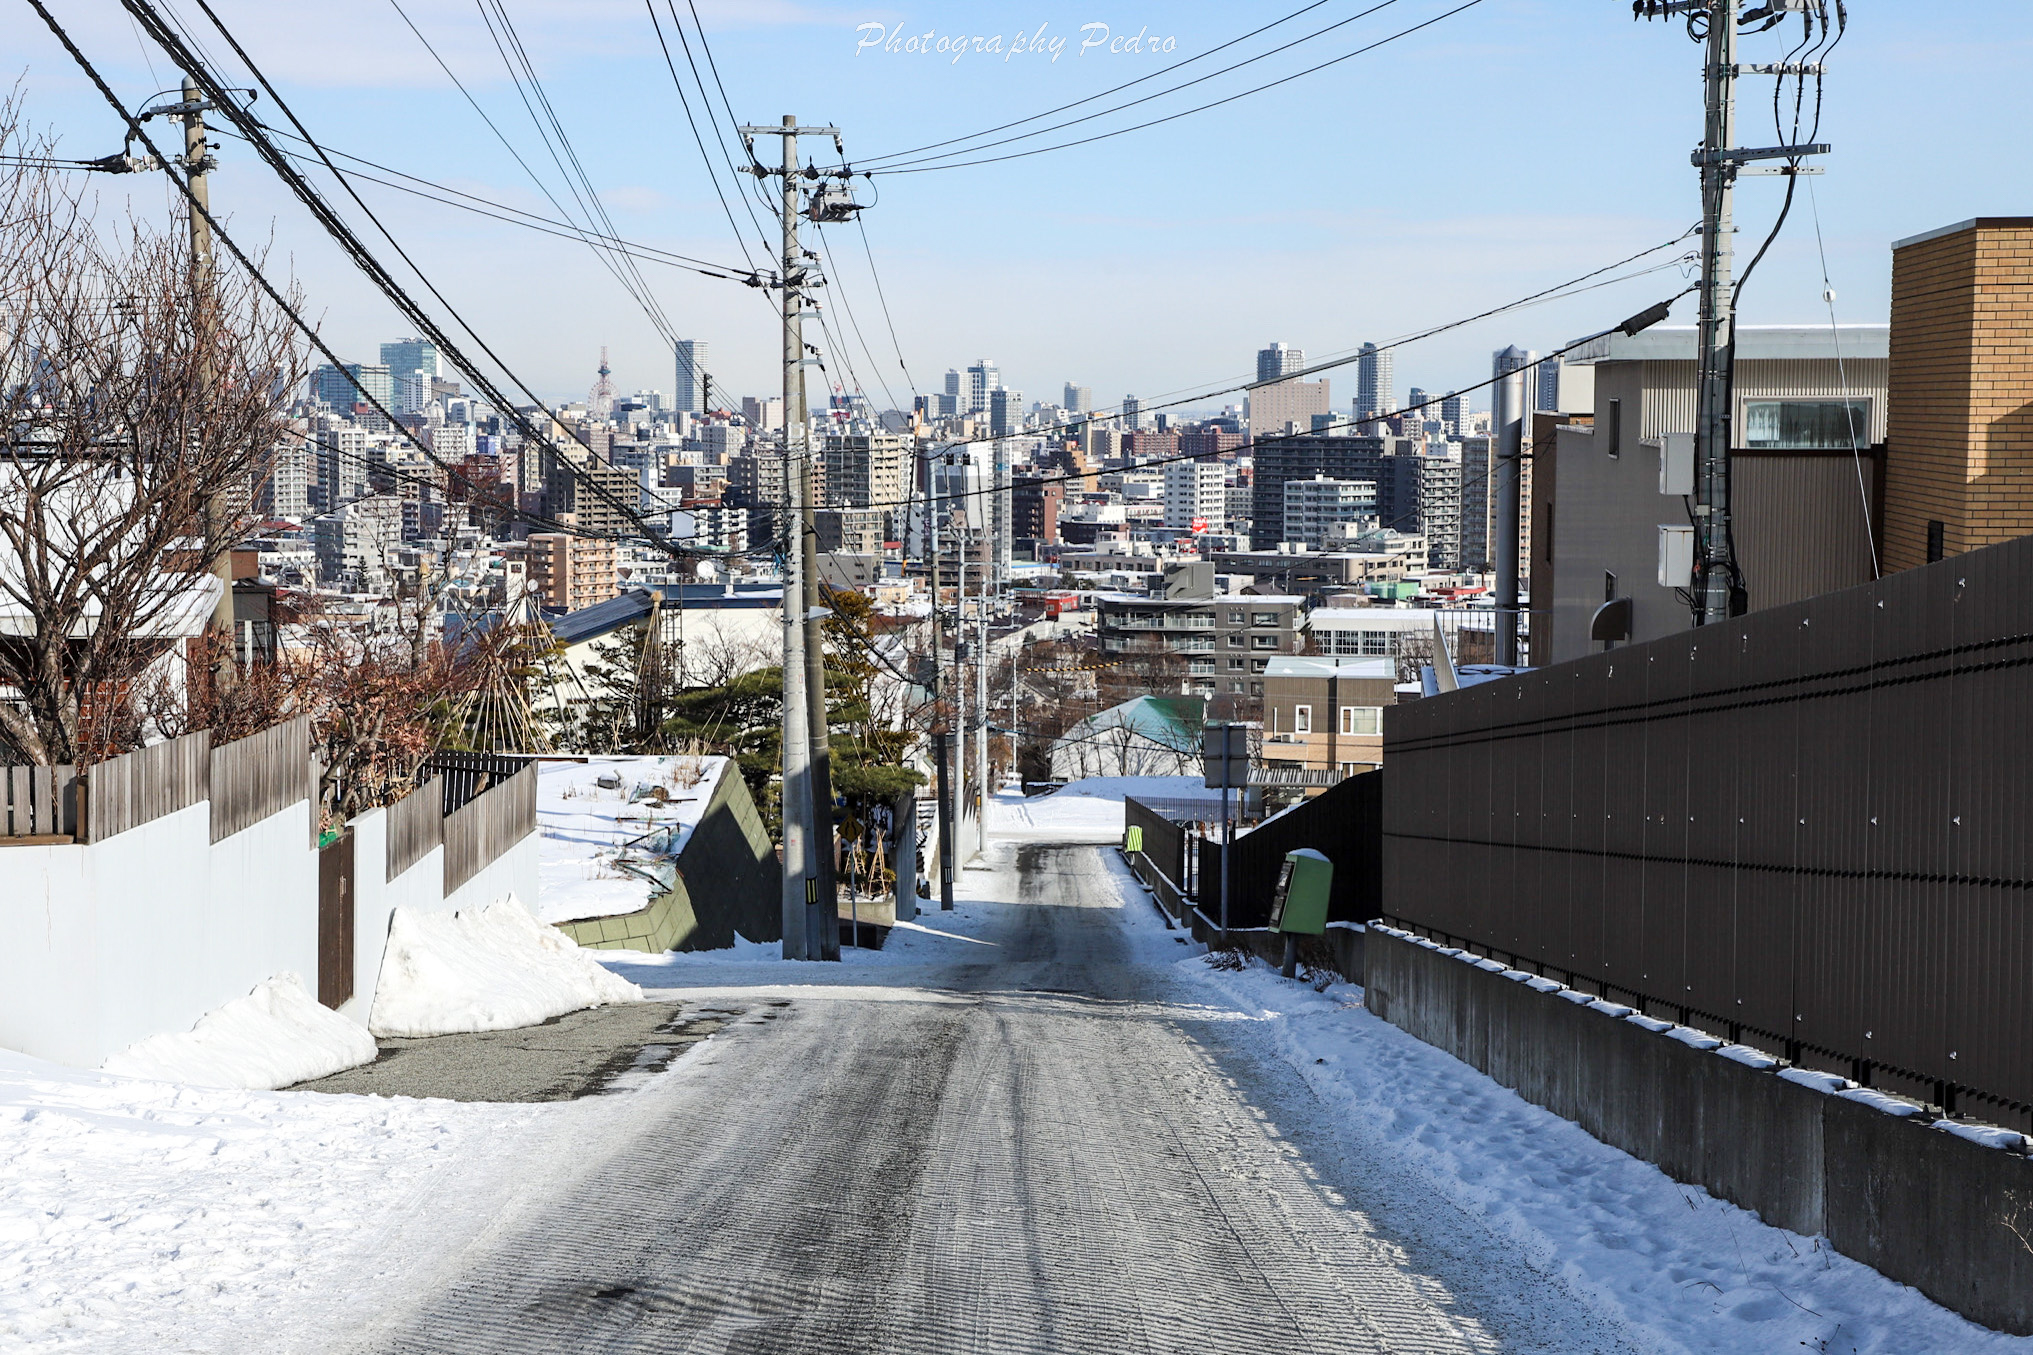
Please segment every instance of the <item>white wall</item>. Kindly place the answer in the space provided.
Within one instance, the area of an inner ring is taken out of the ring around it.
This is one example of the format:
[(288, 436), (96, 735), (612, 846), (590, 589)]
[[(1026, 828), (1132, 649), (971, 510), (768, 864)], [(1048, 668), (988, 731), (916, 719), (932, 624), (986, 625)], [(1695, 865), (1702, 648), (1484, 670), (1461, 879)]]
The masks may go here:
[[(203, 801), (97, 844), (60, 846), (0, 846), (0, 1047), (87, 1068), (149, 1035), (186, 1031), (201, 1017), (281, 972), (295, 972), (313, 992), (317, 983), (318, 855), (312, 843), (309, 801), (299, 802), (217, 844), (210, 843), (210, 804)], [(395, 907), (432, 911), (477, 907), (514, 893), (534, 910), (537, 901), (539, 834), (531, 833), (448, 898), (443, 893), (443, 847), (436, 848), (393, 881), (386, 881), (387, 811), (377, 809), (355, 820), (354, 995), (339, 1011), (365, 1025)]]
[(317, 859), (310, 849), (309, 803), (300, 802), (216, 845), (209, 843), (210, 803), (202, 802), (92, 846), (0, 846), (0, 1046), (88, 1068), (147, 1035), (188, 1029), (198, 1018), (279, 972), (293, 971), (316, 984)]

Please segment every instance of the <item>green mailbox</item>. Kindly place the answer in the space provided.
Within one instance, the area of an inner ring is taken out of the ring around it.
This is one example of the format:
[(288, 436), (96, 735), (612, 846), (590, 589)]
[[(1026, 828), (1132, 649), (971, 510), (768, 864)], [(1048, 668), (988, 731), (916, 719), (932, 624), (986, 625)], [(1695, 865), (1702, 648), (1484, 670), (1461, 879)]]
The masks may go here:
[(1282, 867), (1270, 916), (1272, 930), (1290, 934), (1323, 935), (1326, 929), (1333, 870), (1332, 862), (1316, 849), (1298, 849), (1287, 854)]
[(1269, 921), (1271, 930), (1282, 933), (1285, 939), (1281, 973), (1286, 977), (1294, 977), (1297, 961), (1297, 936), (1302, 935), (1325, 935), (1333, 872), (1332, 861), (1315, 849), (1298, 849), (1287, 854), (1281, 868)]

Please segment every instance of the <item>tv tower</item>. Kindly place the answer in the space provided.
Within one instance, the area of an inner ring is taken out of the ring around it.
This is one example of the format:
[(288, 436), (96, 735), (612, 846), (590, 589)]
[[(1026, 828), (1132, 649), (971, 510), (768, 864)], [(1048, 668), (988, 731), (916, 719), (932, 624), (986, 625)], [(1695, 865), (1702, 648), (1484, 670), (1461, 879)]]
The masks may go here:
[(591, 389), (588, 399), (589, 412), (596, 417), (605, 418), (611, 414), (615, 400), (615, 390), (610, 378), (611, 370), (608, 361), (607, 347), (603, 346), (597, 380)]

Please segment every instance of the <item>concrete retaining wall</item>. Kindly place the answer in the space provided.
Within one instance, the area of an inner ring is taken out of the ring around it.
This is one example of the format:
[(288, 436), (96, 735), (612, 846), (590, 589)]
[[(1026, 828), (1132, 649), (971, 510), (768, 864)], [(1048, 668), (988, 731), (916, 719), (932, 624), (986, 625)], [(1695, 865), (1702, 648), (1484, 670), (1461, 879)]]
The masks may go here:
[(1787, 1229), (1826, 1237), (1835, 1248), (1978, 1322), (2017, 1334), (2033, 1334), (2033, 1253), (2018, 1234), (2033, 1236), (2033, 1164), (2023, 1154), (1986, 1146), (1843, 1096), (1818, 1091), (1594, 1008), (1469, 963), (1389, 929), (1371, 926), (1365, 940), (1366, 1007), (1608, 1143)]

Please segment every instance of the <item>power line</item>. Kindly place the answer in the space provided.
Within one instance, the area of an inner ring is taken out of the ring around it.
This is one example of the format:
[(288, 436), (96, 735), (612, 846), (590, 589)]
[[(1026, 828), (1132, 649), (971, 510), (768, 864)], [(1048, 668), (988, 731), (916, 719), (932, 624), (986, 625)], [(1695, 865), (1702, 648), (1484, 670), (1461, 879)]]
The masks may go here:
[[(682, 81), (679, 76), (658, 19), (653, 0), (644, 0), (662, 54), (708, 176), (745, 260), (753, 272), (755, 266), (747, 241), (731, 210), (710, 157), (707, 152)], [(743, 200), (753, 220), (753, 209), (744, 196)], [(763, 233), (758, 221), (755, 225), (759, 236)]]
[(1484, 0), (1467, 0), (1454, 8), (1355, 50), (1308, 68), (1238, 93), (1178, 112), (1122, 128), (1068, 141), (981, 159), (951, 161), (900, 168), (863, 171), (869, 173), (914, 174), (997, 163), (1084, 145), (1157, 126), (1234, 102), (1305, 77), (1372, 51), (1415, 33), (1480, 4)]

